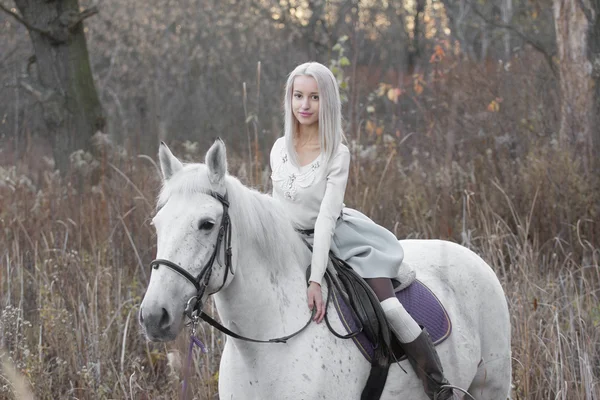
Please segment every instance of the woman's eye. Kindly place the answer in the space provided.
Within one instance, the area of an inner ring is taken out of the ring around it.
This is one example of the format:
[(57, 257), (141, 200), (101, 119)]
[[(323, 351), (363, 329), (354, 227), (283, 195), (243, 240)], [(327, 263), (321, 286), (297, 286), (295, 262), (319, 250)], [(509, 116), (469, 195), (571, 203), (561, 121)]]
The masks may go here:
[(206, 231), (211, 230), (214, 226), (214, 222), (210, 221), (201, 221), (199, 225), (199, 230), (202, 230)]
[(319, 100), (319, 96), (315, 95), (313, 95), (312, 98), (313, 100), (318, 101)]
[(301, 94), (297, 93), (293, 95), (295, 96), (294, 97), (298, 99), (299, 99), (303, 96)]

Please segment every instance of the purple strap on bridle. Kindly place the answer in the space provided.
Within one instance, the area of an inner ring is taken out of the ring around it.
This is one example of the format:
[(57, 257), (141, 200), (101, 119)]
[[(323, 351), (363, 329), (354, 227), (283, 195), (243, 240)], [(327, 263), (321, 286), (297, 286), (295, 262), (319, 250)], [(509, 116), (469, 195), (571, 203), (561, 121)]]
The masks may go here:
[(200, 348), (202, 353), (206, 354), (208, 352), (204, 344), (200, 340), (200, 339), (193, 334), (190, 337), (190, 342), (186, 365), (184, 372), (184, 377), (182, 385), (182, 399), (186, 399), (187, 389), (187, 382), (189, 373), (191, 366), (194, 345)]

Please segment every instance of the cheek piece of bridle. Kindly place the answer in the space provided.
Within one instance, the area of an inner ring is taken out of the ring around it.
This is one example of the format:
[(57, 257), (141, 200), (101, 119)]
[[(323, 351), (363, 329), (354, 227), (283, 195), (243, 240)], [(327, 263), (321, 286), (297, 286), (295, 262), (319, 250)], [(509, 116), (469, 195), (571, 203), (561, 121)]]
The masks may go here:
[(200, 318), (227, 335), (241, 340), (258, 343), (285, 343), (291, 338), (297, 335), (307, 328), (310, 323), (316, 311), (315, 306), (307, 323), (299, 330), (289, 335), (283, 337), (265, 340), (254, 339), (245, 337), (234, 332), (225, 327), (202, 311), (202, 307), (201, 300), (204, 295), (213, 271), (213, 265), (220, 251), (221, 244), (225, 242), (225, 249), (224, 253), (225, 263), (225, 271), (222, 284), (219, 289), (209, 294), (210, 295), (214, 294), (220, 291), (224, 286), (230, 273), (234, 275), (232, 267), (231, 228), (231, 222), (229, 214), (229, 203), (227, 194), (223, 195), (213, 191), (208, 191), (207, 194), (218, 200), (223, 205), (223, 214), (215, 248), (210, 258), (199, 274), (195, 277), (176, 263), (165, 259), (155, 259), (149, 264), (153, 269), (157, 269), (161, 265), (170, 268), (185, 278), (194, 285), (197, 293), (189, 299), (184, 310), (184, 314), (190, 319), (192, 326), (192, 337), (195, 337), (196, 326)]
[(231, 234), (231, 224), (229, 216), (229, 203), (227, 197), (227, 193), (223, 196), (217, 192), (211, 191), (207, 193), (220, 202), (223, 207), (223, 213), (214, 250), (210, 258), (197, 276), (195, 277), (186, 270), (174, 262), (164, 259), (155, 259), (149, 264), (153, 269), (157, 269), (161, 264), (175, 271), (192, 283), (196, 289), (196, 295), (189, 299), (184, 311), (185, 315), (192, 320), (197, 319), (201, 312), (201, 302), (213, 272), (213, 266), (218, 255), (223, 241), (225, 244), (225, 249), (224, 253), (225, 263), (225, 271), (222, 284), (213, 294), (221, 290), (224, 286), (230, 273), (233, 275), (232, 265)]

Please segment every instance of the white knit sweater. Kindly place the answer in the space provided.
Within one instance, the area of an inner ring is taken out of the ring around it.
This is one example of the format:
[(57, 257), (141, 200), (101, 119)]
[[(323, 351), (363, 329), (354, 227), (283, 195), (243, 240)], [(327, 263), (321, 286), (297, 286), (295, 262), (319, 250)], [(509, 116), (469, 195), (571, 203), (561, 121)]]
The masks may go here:
[[(312, 257), (311, 274), (309, 280), (320, 284), (327, 266), (330, 247), (337, 220), (344, 206), (343, 201), (349, 172), (350, 154), (346, 145), (340, 144), (327, 166), (322, 165), (322, 153), (311, 163), (301, 167), (294, 166), (290, 161), (285, 144), (285, 138), (281, 137), (273, 145), (270, 156), (270, 163), (272, 171), (273, 191), (273, 197), (281, 202), (297, 227), (301, 229), (314, 229), (313, 253)], [(321, 168), (327, 168), (324, 174)]]

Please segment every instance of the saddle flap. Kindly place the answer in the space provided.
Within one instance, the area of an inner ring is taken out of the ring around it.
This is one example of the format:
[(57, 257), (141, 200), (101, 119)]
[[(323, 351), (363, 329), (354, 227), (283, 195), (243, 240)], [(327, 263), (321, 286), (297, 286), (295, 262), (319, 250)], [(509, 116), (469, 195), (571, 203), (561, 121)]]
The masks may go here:
[[(425, 327), (429, 333), (434, 344), (436, 345), (444, 341), (451, 334), (452, 328), (452, 324), (447, 312), (439, 300), (431, 290), (419, 280), (415, 280), (406, 290), (396, 292), (396, 296), (408, 312), (420, 326)], [(349, 332), (355, 330), (358, 325), (351, 312), (349, 303), (344, 301), (343, 297), (334, 291), (333, 302), (334, 306), (343, 325)], [(370, 363), (372, 361), (375, 354), (374, 345), (365, 334), (360, 334), (352, 338), (361, 352)], [(402, 360), (404, 357), (404, 352), (394, 335), (392, 334), (391, 345), (395, 360)]]

